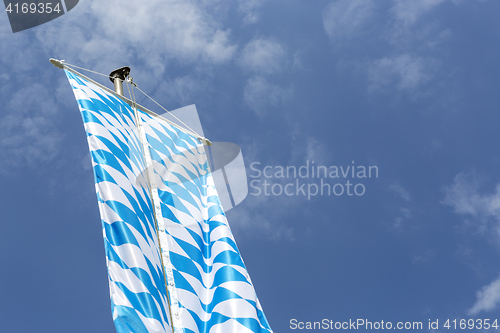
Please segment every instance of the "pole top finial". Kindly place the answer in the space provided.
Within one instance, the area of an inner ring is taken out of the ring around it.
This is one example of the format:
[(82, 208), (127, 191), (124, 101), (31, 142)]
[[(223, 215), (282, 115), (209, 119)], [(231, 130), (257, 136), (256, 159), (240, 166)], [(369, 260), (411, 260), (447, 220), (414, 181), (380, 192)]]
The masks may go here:
[(114, 80), (117, 78), (123, 82), (130, 73), (131, 69), (129, 68), (131, 67), (126, 66), (116, 69), (109, 74), (109, 77), (110, 81), (114, 83)]
[(52, 58), (49, 59), (49, 60), (55, 67), (60, 68), (64, 68), (64, 65), (62, 61)]

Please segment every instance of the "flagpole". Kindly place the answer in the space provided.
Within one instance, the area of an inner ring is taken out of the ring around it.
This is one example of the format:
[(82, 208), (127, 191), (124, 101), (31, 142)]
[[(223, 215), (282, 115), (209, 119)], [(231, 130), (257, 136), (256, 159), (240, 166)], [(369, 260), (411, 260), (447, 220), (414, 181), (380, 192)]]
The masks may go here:
[(131, 68), (127, 66), (116, 69), (109, 74), (109, 77), (110, 81), (114, 83), (114, 89), (116, 93), (122, 96), (124, 96), (123, 91), (123, 81), (129, 76)]

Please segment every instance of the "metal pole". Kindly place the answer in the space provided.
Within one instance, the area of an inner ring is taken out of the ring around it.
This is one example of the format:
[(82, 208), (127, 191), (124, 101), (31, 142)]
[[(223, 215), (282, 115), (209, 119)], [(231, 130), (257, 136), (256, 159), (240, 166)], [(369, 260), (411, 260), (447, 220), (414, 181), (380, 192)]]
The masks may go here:
[(113, 71), (109, 74), (110, 81), (114, 83), (114, 89), (116, 93), (124, 97), (123, 92), (123, 82), (130, 73), (130, 67), (124, 66), (126, 67), (119, 68)]
[(122, 96), (123, 96), (123, 85), (121, 80), (117, 78), (115, 78), (114, 81), (114, 89), (116, 93)]

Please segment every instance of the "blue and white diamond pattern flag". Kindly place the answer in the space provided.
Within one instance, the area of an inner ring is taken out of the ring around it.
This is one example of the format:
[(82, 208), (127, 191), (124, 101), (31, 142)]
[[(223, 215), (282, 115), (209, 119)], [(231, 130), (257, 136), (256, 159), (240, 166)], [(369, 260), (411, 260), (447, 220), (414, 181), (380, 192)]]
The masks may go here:
[(196, 135), (171, 124), (163, 118), (142, 109), (137, 110), (110, 91), (71, 71), (66, 70), (83, 118), (92, 159), (96, 189), (102, 222), (109, 279), (113, 319), (118, 333), (141, 332), (198, 332), (203, 333), (272, 332), (259, 303), (253, 286), (233, 237), (216, 191), (203, 146)]

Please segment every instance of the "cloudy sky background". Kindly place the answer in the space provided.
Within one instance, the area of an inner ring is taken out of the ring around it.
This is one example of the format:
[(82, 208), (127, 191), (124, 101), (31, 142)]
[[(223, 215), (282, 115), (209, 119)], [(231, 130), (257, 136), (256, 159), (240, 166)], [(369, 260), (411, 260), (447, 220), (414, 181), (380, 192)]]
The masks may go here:
[[(499, 112), (500, 52), (499, 1), (453, 0), (341, 0), (337, 1), (253, 0), (156, 0), (147, 2), (82, 0), (72, 11), (53, 21), (12, 35), (6, 13), (0, 16), (1, 107), (0, 118), (0, 268), (0, 326), (4, 332), (113, 332), (101, 227), (85, 133), (74, 97), (64, 73), (47, 62), (51, 56), (104, 74), (128, 64), (137, 85), (170, 110), (196, 103), (206, 136), (213, 141), (234, 142), (241, 147), (249, 175), (255, 175), (249, 164), (260, 161), (261, 166), (300, 166), (312, 161), (317, 165), (377, 165), (380, 177), (353, 181), (364, 183), (367, 192), (361, 196), (249, 196), (227, 216), (270, 324), (276, 332), (287, 332), (292, 318), (302, 321), (365, 319), (373, 321), (418, 321), (500, 317), (500, 149)], [(137, 102), (156, 110), (143, 96)], [(109, 79), (91, 76), (110, 87)], [(283, 185), (294, 180), (268, 179)], [(347, 180), (327, 180), (332, 184)]]

